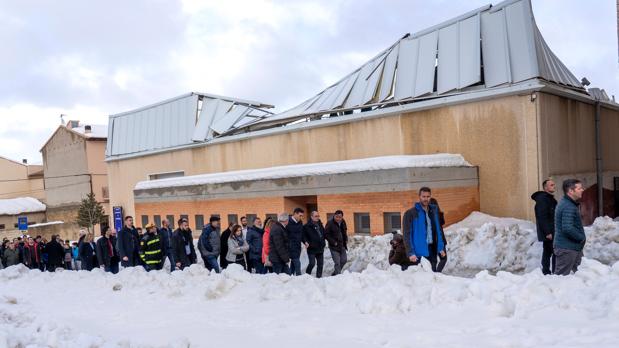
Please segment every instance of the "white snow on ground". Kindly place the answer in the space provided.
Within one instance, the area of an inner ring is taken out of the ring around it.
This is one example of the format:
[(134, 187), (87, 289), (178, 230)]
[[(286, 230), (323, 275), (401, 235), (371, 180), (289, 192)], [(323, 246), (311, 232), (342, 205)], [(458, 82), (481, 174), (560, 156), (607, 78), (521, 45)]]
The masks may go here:
[(31, 197), (17, 197), (19, 198), (7, 199), (0, 199), (0, 215), (17, 215), (22, 213), (39, 212), (43, 212), (47, 209), (45, 205), (36, 199)]
[[(375, 237), (353, 237), (350, 241), (349, 263), (343, 275), (318, 279), (306, 275), (299, 277), (250, 274), (233, 265), (221, 274), (211, 274), (198, 264), (182, 272), (145, 272), (140, 268), (126, 269), (116, 276), (99, 271), (43, 273), (16, 266), (0, 271), (0, 347), (267, 347), (548, 347), (619, 347), (619, 261), (619, 223), (603, 217), (586, 229), (588, 240), (584, 254), (608, 264), (585, 258), (578, 272), (571, 277), (543, 276), (537, 266), (541, 252), (532, 223), (523, 220), (496, 218), (476, 212), (462, 222), (448, 228), (449, 252), (448, 273), (469, 275), (477, 269), (488, 268), (470, 277), (431, 273), (427, 262), (403, 272), (386, 264), (391, 235)], [(325, 276), (333, 270), (327, 250)]]
[(213, 184), (232, 182), (272, 179), (306, 176), (336, 174), (402, 168), (433, 167), (452, 167), (471, 166), (460, 154), (433, 154), (431, 155), (397, 156), (386, 156), (352, 160), (291, 165), (247, 170), (222, 172), (174, 178), (137, 182), (135, 190), (186, 186)]

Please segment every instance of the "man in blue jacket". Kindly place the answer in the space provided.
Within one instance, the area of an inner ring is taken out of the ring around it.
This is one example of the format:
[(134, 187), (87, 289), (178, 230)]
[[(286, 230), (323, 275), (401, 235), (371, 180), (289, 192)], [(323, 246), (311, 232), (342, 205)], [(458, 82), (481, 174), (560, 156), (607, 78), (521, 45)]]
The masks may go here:
[(579, 202), (584, 191), (582, 184), (578, 179), (568, 179), (563, 182), (563, 188), (564, 196), (559, 203), (555, 211), (555, 227), (554, 252), (556, 259), (555, 274), (562, 275), (569, 275), (571, 271), (576, 272), (581, 261), (583, 255), (582, 251), (586, 242), (586, 237), (581, 219), (579, 207)]
[(219, 265), (217, 260), (220, 255), (220, 235), (219, 231), (220, 227), (220, 216), (211, 216), (208, 224), (203, 229), (199, 238), (198, 247), (204, 262), (205, 267), (210, 271), (215, 270), (216, 273), (220, 273)]
[(409, 258), (413, 265), (419, 264), (421, 257), (428, 259), (434, 272), (441, 272), (447, 262), (447, 257), (445, 248), (446, 242), (444, 239), (439, 218), (438, 206), (430, 204), (431, 194), (431, 189), (427, 187), (422, 187), (419, 191), (419, 202), (415, 203), (414, 207), (406, 211), (403, 217), (402, 226), (406, 251)]
[(289, 243), (289, 251), (291, 262), (290, 270), (292, 275), (300, 276), (302, 274), (300, 261), (300, 257), (302, 246), (303, 223), (304, 211), (302, 208), (295, 208), (292, 215), (290, 216), (288, 224), (286, 227)]

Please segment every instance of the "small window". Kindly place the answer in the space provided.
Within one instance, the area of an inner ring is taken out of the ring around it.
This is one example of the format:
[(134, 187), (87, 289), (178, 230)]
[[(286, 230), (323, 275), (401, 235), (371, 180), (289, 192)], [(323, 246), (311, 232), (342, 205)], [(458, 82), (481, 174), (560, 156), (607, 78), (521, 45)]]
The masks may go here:
[(154, 223), (159, 229), (161, 226), (161, 216), (159, 215), (154, 215)]
[(103, 188), (102, 186), (102, 196), (103, 200), (109, 200), (109, 190), (108, 186), (104, 186)]
[(141, 216), (141, 220), (142, 224), (141, 227), (145, 227), (149, 222), (149, 218), (148, 215), (143, 215)]
[(204, 226), (204, 215), (195, 215), (195, 226), (196, 230), (202, 230)]
[(277, 222), (277, 214), (269, 213), (267, 215), (266, 213), (266, 218), (270, 218), (273, 220), (271, 221)]
[(256, 220), (257, 214), (248, 214), (246, 215), (247, 221), (247, 226), (252, 228), (255, 218)]
[(175, 223), (176, 223), (174, 215), (166, 215), (166, 218), (168, 221), (170, 228), (173, 229), (175, 228)]
[(387, 212), (383, 214), (384, 220), (384, 232), (385, 234), (390, 233), (397, 230), (400, 231), (401, 229), (401, 214), (398, 212)]
[(354, 213), (354, 221), (355, 233), (362, 234), (370, 234), (370, 217), (369, 213)]
[(155, 180), (172, 178), (179, 177), (183, 177), (184, 175), (184, 171), (177, 171), (173, 172), (169, 172), (159, 173), (149, 174), (148, 176), (148, 180)]
[(227, 218), (228, 220), (228, 224), (235, 223), (233, 224), (238, 224), (238, 215), (236, 214), (228, 214)]
[(14, 228), (18, 228), (18, 223), (15, 223), (14, 226)]
[(4, 230), (5, 228), (5, 224), (0, 224), (0, 230)]

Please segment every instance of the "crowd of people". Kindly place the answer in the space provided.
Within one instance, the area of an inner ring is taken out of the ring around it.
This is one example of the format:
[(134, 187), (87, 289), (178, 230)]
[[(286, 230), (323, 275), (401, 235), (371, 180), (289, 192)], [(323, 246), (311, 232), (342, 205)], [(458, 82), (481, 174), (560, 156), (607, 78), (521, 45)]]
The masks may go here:
[[(28, 236), (3, 241), (0, 251), (0, 259), (5, 268), (20, 263), (30, 268), (53, 272), (60, 267), (70, 270), (91, 270), (98, 267), (107, 272), (117, 273), (121, 267), (144, 267), (147, 271), (164, 269), (165, 260), (169, 261), (171, 271), (180, 270), (197, 263), (198, 252), (207, 269), (218, 273), (231, 264), (237, 264), (250, 272), (261, 274), (270, 273), (295, 275), (312, 274), (315, 267), (317, 278), (323, 275), (325, 249), (327, 245), (334, 265), (333, 275), (339, 275), (347, 262), (348, 242), (348, 230), (343, 211), (337, 210), (324, 226), (318, 211), (312, 211), (304, 224), (305, 212), (302, 208), (295, 208), (291, 215), (285, 212), (278, 214), (276, 219), (255, 217), (250, 226), (246, 217), (241, 217), (239, 224), (231, 222), (222, 233), (219, 216), (211, 216), (208, 224), (200, 232), (196, 248), (194, 244), (194, 235), (186, 218), (178, 219), (178, 228), (172, 231), (169, 221), (163, 220), (160, 227), (151, 223), (136, 229), (132, 216), (126, 216), (121, 230), (117, 232), (114, 228), (102, 227), (101, 237), (96, 240), (91, 232), (82, 231), (77, 242), (64, 241), (56, 234), (49, 242), (39, 236), (33, 238)], [(551, 179), (543, 182), (544, 191), (534, 193), (538, 239), (543, 243), (542, 270), (544, 274), (569, 274), (578, 270), (586, 240), (578, 206), (584, 190), (581, 181), (569, 179), (563, 183), (564, 196), (559, 204), (554, 198), (555, 184)], [(403, 214), (401, 234), (394, 230), (388, 263), (398, 265), (403, 269), (420, 264), (422, 257), (428, 260), (433, 271), (441, 272), (447, 263), (447, 241), (443, 228), (445, 221), (444, 216), (429, 187), (421, 187), (417, 203)], [(304, 271), (301, 267), (300, 259), (303, 248), (307, 252), (308, 264)]]

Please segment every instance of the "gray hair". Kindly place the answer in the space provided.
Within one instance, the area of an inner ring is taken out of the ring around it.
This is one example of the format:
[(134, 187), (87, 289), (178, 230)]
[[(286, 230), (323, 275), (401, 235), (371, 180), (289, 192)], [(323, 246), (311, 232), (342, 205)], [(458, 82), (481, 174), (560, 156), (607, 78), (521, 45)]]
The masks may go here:
[(282, 222), (290, 220), (289, 219), (289, 215), (285, 212), (283, 213), (278, 214), (278, 222)]

